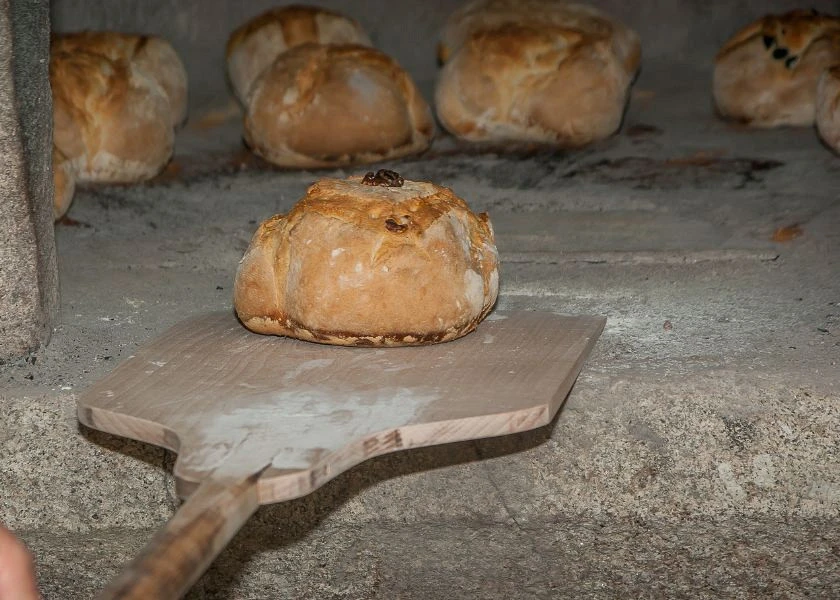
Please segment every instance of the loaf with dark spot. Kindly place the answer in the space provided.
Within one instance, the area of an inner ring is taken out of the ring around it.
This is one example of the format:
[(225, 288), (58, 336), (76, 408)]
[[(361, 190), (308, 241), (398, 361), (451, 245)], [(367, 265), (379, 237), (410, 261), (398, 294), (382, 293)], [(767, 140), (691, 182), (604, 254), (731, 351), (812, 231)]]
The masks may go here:
[(811, 126), (814, 122), (816, 89), (819, 78), (826, 69), (840, 63), (840, 19), (807, 10), (795, 10), (782, 15), (769, 15), (745, 27), (726, 42), (716, 56), (713, 80), (713, 94), (717, 112), (723, 117), (758, 127), (771, 127), (785, 125)]

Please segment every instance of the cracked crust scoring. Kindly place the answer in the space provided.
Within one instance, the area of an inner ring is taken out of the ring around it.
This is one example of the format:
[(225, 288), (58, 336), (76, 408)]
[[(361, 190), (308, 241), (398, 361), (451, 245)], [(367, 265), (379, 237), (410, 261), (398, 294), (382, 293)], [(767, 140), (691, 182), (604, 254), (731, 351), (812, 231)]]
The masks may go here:
[(168, 101), (161, 87), (130, 63), (111, 60), (104, 56), (86, 52), (62, 52), (51, 55), (50, 76), (53, 95), (54, 145), (66, 158), (81, 181), (133, 182), (152, 177), (163, 168), (171, 156), (174, 140)]
[(226, 47), (226, 60), (229, 79), (236, 97), (246, 105), (250, 89), (258, 76), (274, 62), (280, 54), (294, 47), (307, 43), (330, 44), (352, 44), (371, 46), (371, 41), (358, 22), (339, 13), (318, 7), (291, 5), (268, 10), (255, 17), (234, 31), (229, 38)]
[(825, 69), (840, 63), (840, 18), (821, 14), (807, 10), (796, 10), (780, 15), (768, 15), (750, 24), (739, 31), (723, 45), (716, 57), (713, 78), (713, 97), (719, 116), (756, 127), (797, 126), (810, 126), (814, 123), (817, 82)]
[(188, 84), (186, 70), (180, 58), (170, 43), (160, 37), (109, 31), (83, 31), (71, 33), (53, 34), (51, 40), (51, 52), (56, 54), (85, 52), (103, 56), (114, 62), (130, 62), (146, 76), (155, 80), (163, 90), (169, 102), (169, 110), (172, 126), (176, 128), (183, 124), (187, 117)]
[(365, 46), (304, 44), (282, 54), (254, 83), (246, 106), (245, 141), (254, 152), (276, 165), (309, 168), (343, 166), (386, 160), (421, 152), (428, 148), (434, 133), (434, 123), (431, 111), (408, 74), (392, 58), (377, 50)]
[(640, 63), (641, 45), (636, 33), (598, 10), (584, 5), (548, 0), (479, 0), (469, 3), (450, 17), (442, 33), (438, 54), (443, 66), (436, 91), (436, 104), (439, 117), (446, 128), (459, 137), (473, 141), (492, 140), (532, 141), (567, 146), (578, 146), (612, 135), (620, 125), (629, 89)]
[(179, 58), (170, 44), (161, 38), (105, 31), (85, 31), (76, 33), (54, 34), (51, 39), (50, 80), (53, 99), (54, 218), (58, 219), (65, 214), (71, 202), (76, 181), (115, 182), (134, 182), (151, 178), (161, 171), (170, 159), (174, 144), (174, 128), (185, 119), (187, 107), (187, 88), (186, 73)]
[(240, 263), (235, 281), (234, 304), (241, 322), (254, 332), (280, 335), (336, 345), (400, 346), (428, 344), (451, 340), (469, 333), (492, 309), (498, 294), (498, 256), (488, 215), (476, 215), (450, 190), (429, 183), (406, 181), (401, 188), (362, 185), (360, 176), (345, 180), (324, 179), (310, 187), (305, 197), (287, 214), (274, 216), (260, 225)]

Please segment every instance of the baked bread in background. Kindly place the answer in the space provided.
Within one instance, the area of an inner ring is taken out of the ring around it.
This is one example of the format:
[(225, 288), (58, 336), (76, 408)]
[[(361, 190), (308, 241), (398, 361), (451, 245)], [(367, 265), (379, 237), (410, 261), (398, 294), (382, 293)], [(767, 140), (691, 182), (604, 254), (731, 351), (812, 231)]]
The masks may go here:
[(641, 57), (641, 46), (637, 33), (596, 9), (585, 5), (551, 0), (473, 0), (451, 15), (442, 32), (437, 56), (443, 64), (437, 85), (435, 100), (438, 117), (446, 128), (457, 137), (472, 141), (512, 141), (537, 142), (565, 146), (578, 146), (607, 137), (619, 129), (631, 84), (638, 70)]
[(169, 101), (173, 127), (178, 127), (185, 122), (187, 115), (188, 86), (186, 70), (179, 56), (169, 42), (159, 37), (153, 36), (121, 33), (109, 31), (83, 31), (71, 33), (53, 34), (51, 41), (51, 52), (59, 53), (87, 52), (107, 57), (109, 60), (117, 62), (125, 61), (129, 62), (145, 75), (154, 79), (163, 88)]
[(816, 105), (816, 125), (820, 136), (827, 145), (836, 152), (840, 153), (840, 66), (836, 66), (824, 71), (818, 83)]
[(55, 207), (57, 212), (67, 212), (75, 181), (128, 183), (145, 180), (158, 174), (171, 158), (174, 144), (174, 127), (184, 120), (186, 112), (186, 75), (180, 60), (167, 42), (158, 38), (111, 32), (85, 32), (53, 36), (50, 63), (50, 82), (53, 94)]
[(331, 167), (374, 162), (421, 152), (429, 146), (434, 133), (434, 123), (431, 111), (410, 77), (392, 58), (373, 48), (355, 45), (303, 44), (282, 53), (254, 82), (246, 104), (245, 141), (254, 152), (276, 165), (294, 167)]
[(372, 45), (369, 38), (356, 21), (338, 13), (317, 7), (292, 5), (269, 10), (252, 19), (234, 31), (228, 39), (226, 50), (227, 73), (236, 97), (245, 105), (251, 86), (258, 76), (273, 63), (278, 56), (290, 48), (307, 43)]
[(309, 188), (305, 196), (285, 215), (277, 215), (261, 223), (237, 269), (234, 293), (234, 307), (243, 325), (256, 332), (338, 345), (401, 346), (443, 342), (468, 334), (491, 311), (498, 294), (498, 257), (492, 228), (486, 214), (475, 215), (451, 190), (425, 182), (405, 181), (393, 171), (382, 170), (359, 177), (320, 180)]
[(52, 164), (54, 184), (54, 209), (53, 214), (56, 221), (65, 215), (69, 208), (75, 191), (75, 175), (73, 171), (72, 165), (60, 151), (54, 145), (52, 155)]
[(716, 108), (720, 115), (755, 127), (796, 126), (810, 126), (814, 123), (817, 83), (824, 70), (840, 63), (840, 19), (808, 10), (796, 10), (780, 15), (769, 15), (745, 27), (724, 44), (716, 56), (713, 79), (713, 95)]
[(169, 102), (161, 86), (128, 61), (113, 61), (102, 55), (84, 52), (62, 53), (52, 53), (50, 68), (54, 115), (54, 144), (72, 165), (79, 181), (123, 182), (140, 181), (154, 176), (165, 166), (173, 150), (174, 137)]

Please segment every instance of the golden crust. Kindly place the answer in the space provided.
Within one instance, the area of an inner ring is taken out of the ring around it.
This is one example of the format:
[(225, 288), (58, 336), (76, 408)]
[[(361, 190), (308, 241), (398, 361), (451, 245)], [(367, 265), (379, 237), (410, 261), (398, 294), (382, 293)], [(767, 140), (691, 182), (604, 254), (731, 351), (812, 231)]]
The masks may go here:
[(630, 85), (640, 64), (641, 48), (638, 35), (592, 7), (548, 0), (483, 0), (468, 4), (449, 19), (441, 37), (439, 57), (444, 64), (436, 91), (437, 113), (443, 124), (453, 134), (472, 141), (491, 140), (530, 141), (577, 147), (608, 136), (619, 128)]
[(54, 145), (71, 164), (79, 180), (121, 182), (139, 181), (154, 176), (163, 168), (171, 156), (174, 140), (167, 97), (159, 85), (130, 63), (111, 60), (101, 55), (81, 51), (51, 53), (50, 78), (53, 95), (54, 125)]
[(840, 153), (840, 66), (835, 66), (825, 71), (819, 81), (817, 89), (816, 110), (816, 123), (818, 132), (823, 141), (835, 152)]
[(356, 21), (339, 13), (325, 8), (299, 5), (291, 5), (267, 10), (238, 28), (230, 35), (226, 47), (226, 57), (228, 57), (247, 40), (262, 29), (276, 25), (280, 27), (283, 32), (288, 48), (308, 42), (322, 43), (332, 43), (319, 38), (318, 16), (345, 20), (351, 23), (364, 35)]
[(493, 307), (498, 294), (498, 259), (492, 229), (486, 214), (476, 216), (451, 190), (426, 183), (406, 181), (402, 188), (364, 186), (358, 176), (343, 180), (322, 180), (310, 187), (305, 196), (287, 215), (278, 215), (262, 223), (238, 267), (233, 302), (243, 324), (253, 331), (339, 345), (419, 345), (455, 339), (473, 330)]
[(294, 47), (308, 43), (333, 44), (353, 44), (371, 46), (371, 41), (358, 22), (339, 13), (318, 7), (291, 5), (268, 10), (242, 25), (231, 34), (226, 45), (226, 60), (229, 79), (238, 99), (245, 104), (251, 87), (258, 76), (273, 63), (280, 54)]
[(431, 112), (408, 74), (392, 59), (380, 51), (365, 46), (304, 44), (283, 53), (258, 79), (252, 89), (247, 106), (244, 126), (246, 143), (260, 156), (277, 165), (299, 167), (326, 167), (368, 163), (420, 152), (427, 148), (434, 134), (434, 123)]
[(570, 36), (568, 43), (586, 44), (607, 40), (611, 45), (616, 57), (629, 75), (633, 76), (639, 68), (641, 57), (641, 46), (637, 33), (611, 18), (603, 12), (591, 6), (557, 0), (474, 0), (465, 4), (448, 18), (442, 32), (438, 48), (439, 61), (445, 62), (475, 35), (509, 25), (516, 25), (531, 29), (545, 27)]
[[(767, 15), (741, 29), (721, 47), (715, 58), (716, 62), (723, 60), (730, 54), (739, 48), (757, 39), (763, 43), (763, 36), (774, 38), (777, 47), (787, 48), (792, 56), (802, 55), (811, 44), (826, 34), (836, 31), (840, 26), (840, 19), (833, 16), (816, 13), (815, 11), (798, 9), (779, 15)], [(767, 46), (767, 50), (774, 49)]]
[(54, 217), (59, 219), (69, 208), (76, 181), (131, 182), (147, 179), (157, 174), (171, 158), (174, 142), (174, 127), (185, 121), (187, 108), (187, 81), (183, 64), (169, 43), (157, 37), (109, 32), (82, 32), (52, 35), (50, 58), (50, 81), (53, 99), (53, 127)]
[(815, 98), (817, 83), (824, 70), (840, 62), (840, 19), (812, 11), (796, 10), (780, 15), (768, 15), (744, 27), (725, 43), (716, 55), (713, 79), (713, 95), (717, 111), (721, 116), (758, 127), (773, 127), (783, 125), (811, 126), (815, 118)]
[(186, 70), (179, 56), (169, 42), (157, 36), (131, 34), (109, 31), (82, 31), (73, 33), (53, 34), (51, 38), (51, 53), (57, 54), (83, 52), (103, 56), (114, 62), (130, 62), (146, 76), (155, 80), (165, 92), (170, 104), (171, 121), (174, 128), (186, 121), (188, 88)]

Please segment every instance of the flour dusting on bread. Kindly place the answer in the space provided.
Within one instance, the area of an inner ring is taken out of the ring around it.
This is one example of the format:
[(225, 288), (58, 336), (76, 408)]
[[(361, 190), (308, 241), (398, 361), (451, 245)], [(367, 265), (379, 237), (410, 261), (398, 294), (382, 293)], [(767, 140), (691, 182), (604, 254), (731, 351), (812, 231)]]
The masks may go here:
[(261, 224), (238, 268), (233, 299), (240, 321), (253, 331), (341, 345), (417, 345), (451, 340), (469, 333), (491, 311), (498, 295), (498, 254), (487, 215), (475, 215), (451, 190), (424, 182), (390, 179), (385, 174), (378, 183), (366, 184), (361, 176), (342, 180), (328, 179), (317, 182), (287, 215), (278, 215)]

